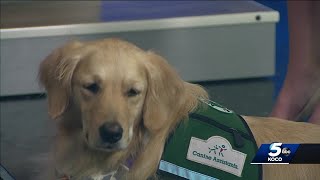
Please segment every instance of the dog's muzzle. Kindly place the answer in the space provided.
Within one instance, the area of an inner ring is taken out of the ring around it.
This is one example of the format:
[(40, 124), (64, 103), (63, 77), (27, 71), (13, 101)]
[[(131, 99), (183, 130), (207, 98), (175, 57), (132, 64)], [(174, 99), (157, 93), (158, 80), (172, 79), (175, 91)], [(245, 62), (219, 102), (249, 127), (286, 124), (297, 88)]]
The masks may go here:
[(109, 122), (105, 123), (99, 127), (99, 134), (103, 144), (107, 144), (112, 146), (114, 144), (121, 140), (123, 133), (123, 129), (120, 125), (119, 123), (113, 122)]

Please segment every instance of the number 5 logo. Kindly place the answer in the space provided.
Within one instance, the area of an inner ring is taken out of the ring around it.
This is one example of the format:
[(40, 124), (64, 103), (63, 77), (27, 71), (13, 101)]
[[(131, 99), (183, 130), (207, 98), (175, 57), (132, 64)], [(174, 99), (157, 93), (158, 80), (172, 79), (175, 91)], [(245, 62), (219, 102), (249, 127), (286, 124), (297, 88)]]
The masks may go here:
[(281, 151), (281, 147), (282, 143), (272, 143), (269, 147), (270, 152), (268, 154), (269, 156), (274, 157), (280, 155)]

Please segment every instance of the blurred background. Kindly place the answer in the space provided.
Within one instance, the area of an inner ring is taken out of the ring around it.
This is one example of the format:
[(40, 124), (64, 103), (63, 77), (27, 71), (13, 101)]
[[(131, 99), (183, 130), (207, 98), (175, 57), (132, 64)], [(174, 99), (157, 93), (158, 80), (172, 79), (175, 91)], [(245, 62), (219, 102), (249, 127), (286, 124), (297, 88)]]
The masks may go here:
[[(185, 80), (203, 85), (208, 91), (212, 99), (241, 114), (247, 115), (268, 116), (284, 79), (288, 58), (288, 34), (286, 1), (129, 1), (1, 1), (1, 48), (0, 125), (0, 163), (17, 179), (31, 179), (41, 171), (41, 166), (37, 162), (45, 158), (50, 147), (55, 130), (53, 121), (49, 120), (44, 91), (37, 84), (37, 72), (39, 63), (54, 49), (73, 39), (91, 40), (109, 37), (119, 37), (130, 41), (145, 49), (152, 49), (165, 57), (177, 70)], [(194, 19), (189, 17), (198, 17)]]

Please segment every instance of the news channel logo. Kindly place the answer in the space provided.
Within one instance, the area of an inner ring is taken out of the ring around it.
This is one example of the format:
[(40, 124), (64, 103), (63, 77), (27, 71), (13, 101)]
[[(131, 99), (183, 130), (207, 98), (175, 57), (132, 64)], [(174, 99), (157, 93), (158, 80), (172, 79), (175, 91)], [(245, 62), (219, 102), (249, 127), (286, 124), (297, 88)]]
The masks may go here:
[(293, 156), (299, 146), (299, 144), (285, 144), (278, 142), (273, 142), (275, 143), (267, 144), (262, 144), (259, 149), (251, 164), (289, 164), (292, 159)]
[(268, 152), (269, 157), (267, 159), (268, 162), (272, 162), (276, 161), (278, 162), (282, 162), (283, 160), (281, 156), (281, 154), (284, 156), (289, 156), (291, 154), (291, 150), (287, 147), (285, 147), (281, 148), (282, 144), (283, 143), (272, 143), (271, 145), (270, 143), (269, 150), (269, 154)]

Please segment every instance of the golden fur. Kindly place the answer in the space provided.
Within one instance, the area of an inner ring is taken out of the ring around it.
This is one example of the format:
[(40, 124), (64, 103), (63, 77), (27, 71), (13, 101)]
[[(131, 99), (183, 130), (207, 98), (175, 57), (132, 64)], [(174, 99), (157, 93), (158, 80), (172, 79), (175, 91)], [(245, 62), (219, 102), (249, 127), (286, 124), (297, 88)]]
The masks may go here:
[[(57, 123), (58, 131), (54, 147), (54, 164), (52, 169), (62, 174), (72, 175), (76, 179), (86, 176), (102, 174), (112, 171), (129, 158), (135, 159), (134, 163), (128, 174), (124, 175), (124, 179), (142, 180), (154, 176), (168, 135), (176, 125), (198, 106), (198, 97), (207, 98), (207, 93), (201, 86), (184, 82), (162, 57), (150, 51), (144, 51), (132, 44), (118, 39), (106, 39), (92, 42), (71, 42), (53, 52), (41, 63), (39, 73), (40, 81), (47, 91), (48, 97), (49, 114)], [(252, 131), (258, 144), (277, 141), (285, 143), (320, 143), (320, 126), (306, 123), (299, 123), (271, 118), (244, 117)], [(263, 179), (315, 179), (320, 176), (320, 165), (268, 165), (263, 167)], [(99, 127), (106, 122), (118, 122), (123, 129), (123, 135), (120, 141), (107, 148), (101, 142), (98, 132)], [(88, 87), (93, 84), (98, 86), (97, 92), (92, 92)], [(53, 172), (50, 177), (54, 179)], [(135, 95), (129, 95), (133, 91)]]

